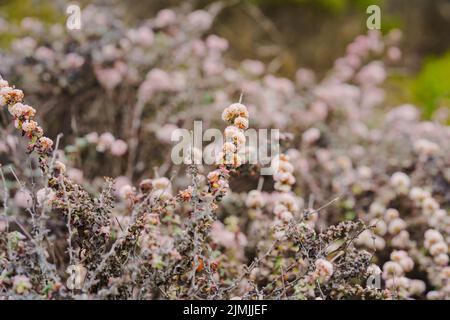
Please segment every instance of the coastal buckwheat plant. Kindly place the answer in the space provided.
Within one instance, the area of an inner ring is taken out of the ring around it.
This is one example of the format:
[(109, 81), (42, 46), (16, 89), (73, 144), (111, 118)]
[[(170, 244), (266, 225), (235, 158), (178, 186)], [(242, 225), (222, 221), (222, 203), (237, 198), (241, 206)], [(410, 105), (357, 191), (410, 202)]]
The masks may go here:
[[(411, 104), (393, 105), (387, 97), (385, 80), (399, 61), (401, 32), (395, 29), (385, 34), (375, 31), (357, 37), (323, 77), (304, 67), (296, 71), (293, 79), (281, 77), (272, 63), (255, 60), (234, 61), (228, 54), (231, 43), (210, 31), (225, 4), (218, 3), (196, 11), (187, 6), (161, 10), (155, 17), (134, 23), (118, 7), (88, 5), (82, 10), (83, 29), (73, 33), (61, 24), (49, 24), (29, 17), (17, 24), (5, 22), (15, 39), (0, 51), (0, 95), (1, 118), (0, 155), (0, 299), (311, 299), (450, 299), (449, 245), (450, 241), (450, 128), (437, 120), (422, 121), (419, 108)], [(212, 165), (202, 163), (202, 153), (213, 141), (190, 145), (183, 164), (176, 165), (171, 157), (176, 129), (195, 130), (193, 121), (201, 121), (203, 128), (219, 128), (223, 138)], [(279, 129), (280, 154), (271, 154), (271, 175), (262, 175), (263, 165), (249, 162), (249, 129)]]

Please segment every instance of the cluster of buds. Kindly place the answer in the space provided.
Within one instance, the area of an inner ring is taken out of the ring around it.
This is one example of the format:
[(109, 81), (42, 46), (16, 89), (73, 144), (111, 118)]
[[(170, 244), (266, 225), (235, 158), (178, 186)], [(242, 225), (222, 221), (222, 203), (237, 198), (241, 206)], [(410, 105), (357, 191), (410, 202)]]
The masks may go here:
[(226, 108), (225, 108), (222, 114), (222, 119), (231, 125), (224, 130), (225, 140), (222, 150), (219, 155), (218, 160), (219, 164), (224, 164), (229, 167), (234, 168), (240, 167), (243, 163), (242, 154), (245, 150), (246, 138), (244, 132), (248, 127), (249, 121), (248, 122), (249, 114), (246, 106), (240, 103), (235, 103)]
[(327, 260), (320, 258), (315, 261), (315, 269), (313, 273), (313, 279), (317, 280), (322, 283), (328, 281), (331, 277), (333, 275), (334, 269), (333, 264)]
[(275, 170), (273, 177), (275, 182), (274, 189), (281, 192), (289, 192), (295, 183), (295, 178), (293, 175), (294, 167), (289, 161), (289, 156), (285, 154), (281, 154), (274, 158), (272, 162), (272, 166)]
[(220, 199), (228, 193), (229, 187), (229, 181), (228, 183), (229, 176), (229, 172), (224, 166), (220, 166), (219, 168), (208, 173), (207, 178), (209, 191), (216, 199)]
[(410, 199), (413, 200), (414, 204), (421, 209), (423, 214), (428, 220), (428, 224), (433, 227), (444, 226), (448, 220), (447, 215), (444, 209), (441, 209), (439, 203), (431, 196), (430, 192), (418, 187), (415, 187), (410, 190), (409, 195)]
[(449, 263), (448, 250), (448, 246), (444, 239), (442, 235), (438, 230), (430, 229), (425, 232), (424, 248), (425, 247), (433, 258), (436, 263), (441, 266), (445, 266)]
[(10, 87), (7, 81), (2, 79), (0, 79), (0, 107), (2, 107), (5, 105), (9, 105), (14, 104), (23, 100), (24, 96), (23, 92), (21, 90)]
[(0, 107), (7, 105), (9, 113), (14, 117), (14, 124), (17, 129), (21, 130), (23, 135), (27, 136), (32, 141), (28, 147), (29, 152), (36, 150), (40, 156), (46, 156), (52, 151), (53, 141), (48, 138), (43, 136), (43, 129), (33, 119), (37, 111), (31, 106), (22, 103), (24, 96), (23, 92), (21, 90), (10, 87), (7, 81), (0, 79)]
[(285, 223), (289, 222), (293, 217), (294, 214), (298, 212), (299, 208), (297, 199), (291, 192), (292, 185), (295, 183), (295, 178), (293, 175), (294, 167), (289, 161), (289, 157), (285, 154), (280, 154), (272, 160), (272, 167), (275, 172), (273, 176), (275, 183), (273, 188), (279, 192), (276, 197), (273, 211), (276, 217), (281, 221)]
[(285, 223), (289, 222), (293, 217), (293, 215), (299, 211), (299, 207), (297, 198), (291, 193), (280, 193), (276, 195), (276, 199), (273, 211), (277, 218)]
[(128, 146), (126, 142), (120, 139), (116, 139), (110, 132), (105, 132), (100, 135), (96, 132), (91, 132), (85, 136), (87, 143), (95, 145), (98, 152), (102, 152), (109, 151), (112, 155), (117, 156), (122, 156), (127, 152)]
[(396, 172), (391, 176), (390, 183), (391, 185), (398, 194), (407, 194), (409, 190), (410, 184), (410, 179), (408, 175), (402, 172)]
[(137, 193), (134, 187), (129, 184), (125, 184), (120, 187), (118, 194), (120, 198), (124, 201), (131, 207), (135, 202), (148, 198), (150, 195), (149, 199), (154, 202), (159, 201), (166, 201), (172, 198), (172, 187), (171, 182), (168, 178), (164, 177), (161, 177), (153, 179), (145, 179), (140, 182), (139, 187), (140, 193)]
[(394, 250), (390, 256), (391, 260), (386, 262), (383, 266), (383, 272), (382, 276), (385, 281), (386, 288), (397, 293), (397, 295), (403, 298), (407, 298), (411, 296), (423, 294), (426, 288), (425, 283), (420, 280), (410, 279), (405, 277), (405, 273), (412, 271), (414, 267), (414, 262), (407, 252), (402, 250)]

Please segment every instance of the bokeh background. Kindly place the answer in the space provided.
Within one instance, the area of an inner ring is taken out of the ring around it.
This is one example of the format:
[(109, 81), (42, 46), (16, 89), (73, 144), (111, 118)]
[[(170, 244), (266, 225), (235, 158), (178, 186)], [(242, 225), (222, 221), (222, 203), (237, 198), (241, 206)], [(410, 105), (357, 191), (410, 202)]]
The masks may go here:
[[(390, 74), (387, 84), (395, 93), (388, 95), (394, 105), (406, 101), (418, 104), (424, 111), (423, 116), (429, 119), (437, 108), (449, 105), (450, 71), (450, 1), (446, 0), (227, 0), (222, 2), (225, 6), (214, 22), (212, 32), (222, 36), (229, 40), (231, 44), (230, 49), (227, 53), (228, 58), (237, 61), (250, 58), (260, 60), (270, 64), (272, 71), (282, 76), (293, 77), (296, 70), (300, 67), (307, 67), (322, 75), (332, 66), (334, 61), (344, 53), (346, 45), (359, 34), (366, 32), (367, 6), (374, 4), (381, 6), (382, 16), (382, 32), (386, 33), (395, 28), (401, 29), (403, 33), (401, 48), (403, 53), (402, 66), (395, 72)], [(62, 22), (66, 19), (65, 10), (69, 3), (78, 3), (82, 7), (91, 4), (111, 6), (123, 11), (128, 23), (134, 24), (154, 16), (161, 9), (173, 6), (183, 6), (195, 9), (203, 8), (217, 1), (211, 0), (175, 0), (83, 1), (73, 2), (57, 0), (1, 0), (0, 5), (0, 18), (19, 23), (25, 17), (35, 17), (47, 22)], [(0, 47), (5, 48), (14, 36), (8, 34), (8, 30), (1, 30)]]

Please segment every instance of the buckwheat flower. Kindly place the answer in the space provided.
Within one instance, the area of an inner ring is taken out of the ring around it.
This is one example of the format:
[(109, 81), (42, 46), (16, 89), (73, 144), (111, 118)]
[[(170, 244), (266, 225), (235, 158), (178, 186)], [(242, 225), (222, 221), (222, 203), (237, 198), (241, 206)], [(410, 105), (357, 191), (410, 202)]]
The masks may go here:
[(209, 35), (206, 39), (206, 45), (209, 50), (213, 51), (222, 52), (228, 49), (228, 42), (227, 40), (216, 35)]
[(49, 138), (45, 137), (40, 137), (38, 141), (39, 145), (43, 152), (47, 152), (51, 151), (53, 145), (53, 141)]
[(29, 278), (24, 275), (17, 275), (12, 278), (13, 286), (14, 291), (18, 294), (27, 294), (32, 287), (32, 285)]
[(40, 188), (36, 193), (36, 197), (37, 203), (39, 207), (46, 206), (51, 206), (52, 202), (56, 199), (56, 195), (54, 191), (52, 189), (46, 188)]
[(247, 119), (243, 117), (239, 116), (234, 121), (234, 125), (240, 129), (242, 129), (244, 130), (248, 128), (249, 124), (248, 119)]
[(229, 142), (225, 142), (223, 145), (223, 152), (226, 153), (235, 153), (237, 150), (236, 146), (233, 143)]
[(291, 190), (291, 186), (287, 184), (281, 183), (283, 182), (276, 182), (274, 185), (274, 189), (281, 192), (289, 192)]
[(261, 192), (257, 190), (251, 190), (248, 194), (246, 199), (245, 202), (246, 206), (250, 208), (261, 208), (265, 206), (266, 202)]
[(433, 257), (434, 262), (440, 266), (446, 266), (449, 262), (449, 258), (448, 254), (442, 253), (437, 255)]
[(409, 272), (413, 270), (414, 266), (414, 261), (408, 256), (403, 258), (402, 258), (398, 261), (399, 263), (402, 267), (405, 272)]
[(437, 291), (430, 291), (426, 294), (426, 298), (429, 300), (440, 300), (441, 298), (441, 294)]
[(128, 146), (126, 142), (120, 139), (118, 139), (114, 141), (110, 147), (110, 152), (115, 156), (120, 156), (124, 155), (127, 151)]
[(444, 242), (438, 242), (434, 244), (429, 248), (429, 251), (432, 256), (436, 256), (442, 254), (447, 254), (448, 252), (448, 245)]
[(205, 30), (209, 29), (212, 24), (213, 20), (212, 16), (208, 11), (204, 10), (196, 10), (187, 15), (187, 20), (188, 22), (193, 28), (201, 30)]
[(172, 198), (172, 194), (170, 190), (161, 189), (157, 189), (152, 192), (151, 197), (154, 201), (158, 201), (158, 200), (162, 201), (166, 201)]
[(233, 105), (235, 105), (237, 109), (237, 113), (240, 117), (247, 118), (249, 117), (249, 113), (247, 107), (244, 105), (240, 103), (237, 103)]
[(182, 201), (187, 202), (191, 200), (192, 199), (193, 191), (194, 190), (192, 186), (188, 186), (186, 189), (182, 190), (180, 190), (178, 194)]
[(375, 264), (371, 264), (367, 269), (366, 272), (371, 275), (381, 275), (382, 273), (382, 272), (379, 266)]
[(216, 183), (220, 178), (220, 171), (218, 170), (212, 170), (214, 171), (209, 172), (207, 176), (208, 181), (212, 184)]
[(424, 242), (424, 246), (426, 249), (430, 249), (432, 245), (444, 241), (444, 239), (442, 235), (439, 231), (432, 229), (430, 229), (426, 231), (424, 235), (425, 239)]
[(233, 126), (229, 126), (225, 128), (224, 132), (225, 138), (232, 138), (238, 131), (239, 133), (239, 129), (237, 127)]
[(70, 70), (71, 69), (77, 69), (81, 67), (84, 63), (85, 61), (84, 57), (76, 53), (68, 53), (64, 58), (64, 59), (61, 63), (61, 68)]
[(108, 90), (108, 91), (112, 91), (115, 88), (122, 82), (123, 78), (123, 76), (121, 72), (115, 68), (103, 68), (96, 66), (94, 68), (94, 72), (98, 81), (102, 87)]
[(395, 219), (399, 218), (399, 214), (398, 210), (393, 208), (388, 208), (390, 209), (387, 209), (384, 215), (384, 218), (386, 222), (389, 222)]
[(320, 280), (321, 281), (328, 281), (331, 277), (332, 276), (334, 271), (333, 264), (330, 262), (324, 259), (317, 259), (315, 263), (315, 274)]
[(127, 200), (131, 198), (132, 195), (133, 197), (134, 191), (134, 190), (132, 186), (130, 185), (125, 185), (121, 187), (119, 191), (119, 197), (124, 200)]
[(389, 223), (388, 228), (389, 233), (393, 235), (398, 234), (398, 233), (406, 228), (406, 224), (405, 221), (399, 218), (393, 220)]
[(369, 208), (369, 212), (373, 215), (376, 216), (380, 216), (385, 212), (385, 208), (381, 203), (377, 202), (373, 202), (370, 206)]
[(410, 242), (409, 235), (408, 231), (404, 230), (401, 231), (401, 232), (394, 237), (392, 238), (391, 243), (394, 248), (406, 248)]
[(152, 90), (165, 91), (169, 91), (173, 89), (173, 82), (169, 73), (164, 70), (157, 68), (152, 68), (154, 69), (150, 70), (146, 76), (146, 81), (144, 82), (148, 82)]
[(430, 156), (435, 154), (439, 149), (438, 145), (428, 140), (424, 139), (418, 139), (414, 144), (414, 148), (416, 152), (423, 156)]
[(278, 169), (280, 172), (293, 173), (294, 169), (293, 165), (290, 162), (286, 161), (278, 161)]
[(67, 171), (67, 175), (70, 179), (76, 183), (80, 184), (83, 183), (84, 179), (84, 174), (82, 170), (75, 168), (69, 168)]
[(387, 226), (385, 221), (378, 219), (374, 219), (370, 221), (369, 225), (374, 227), (373, 229), (374, 233), (380, 236), (384, 236), (385, 235), (387, 231)]
[(106, 132), (102, 134), (99, 137), (98, 143), (96, 148), (98, 152), (103, 152), (110, 148), (111, 146), (115, 141), (115, 139), (111, 132)]
[(137, 29), (132, 29), (128, 31), (127, 35), (130, 40), (134, 43), (138, 44), (144, 47), (150, 47), (154, 42), (154, 34), (153, 32), (150, 28), (143, 26)]
[(387, 261), (383, 266), (383, 279), (386, 279), (384, 280), (394, 277), (398, 277), (403, 276), (404, 272), (404, 271), (400, 264), (396, 262), (392, 261)]
[(0, 89), (6, 87), (10, 86), (9, 85), (8, 81), (4, 80), (5, 79), (0, 79)]
[(450, 279), (450, 267), (445, 267), (441, 270), (440, 275), (443, 279)]
[(410, 190), (409, 195), (409, 197), (414, 201), (417, 203), (421, 204), (425, 199), (430, 197), (431, 196), (430, 193), (425, 190), (421, 189), (423, 188), (414, 187)]
[(309, 145), (312, 144), (318, 140), (319, 140), (321, 134), (319, 129), (315, 128), (310, 128), (304, 132), (302, 136), (302, 140), (305, 144)]
[(410, 284), (410, 280), (408, 278), (404, 277), (391, 277), (393, 278), (388, 278), (385, 283), (386, 288), (392, 290), (405, 289), (409, 288)]
[(387, 56), (389, 60), (393, 62), (397, 62), (401, 59), (402, 55), (402, 54), (401, 50), (397, 47), (389, 47), (387, 51)]
[(178, 128), (179, 127), (173, 124), (169, 123), (164, 125), (156, 131), (156, 137), (161, 141), (165, 143), (171, 143), (171, 139), (173, 131), (174, 133)]
[(249, 74), (255, 76), (259, 76), (263, 74), (265, 70), (265, 66), (264, 65), (261, 61), (255, 60), (245, 59), (247, 60), (242, 61), (241, 65), (242, 65), (243, 70)]
[(391, 260), (396, 262), (400, 262), (401, 259), (406, 258), (408, 257), (408, 253), (406, 251), (402, 250), (395, 250), (391, 252), (390, 257)]
[(159, 190), (169, 189), (171, 184), (170, 180), (169, 179), (165, 177), (163, 177), (159, 178), (153, 179), (152, 184), (153, 182), (153, 188)]
[(358, 244), (363, 245), (368, 248), (373, 249), (380, 251), (384, 249), (386, 245), (386, 244), (385, 240), (381, 237), (377, 235), (375, 235), (369, 230), (365, 230), (360, 236), (358, 239)]
[(420, 117), (420, 113), (418, 110), (418, 108), (413, 105), (409, 104), (405, 104), (395, 108), (388, 112), (386, 116), (386, 120), (389, 122), (411, 122), (416, 120)]
[(410, 186), (410, 180), (409, 176), (402, 172), (396, 172), (391, 176), (390, 183), (391, 185), (397, 192), (402, 193), (406, 193), (408, 190)]
[(66, 270), (66, 271), (69, 275), (68, 279), (67, 280), (66, 285), (69, 290), (80, 289), (81, 289), (85, 280), (87, 274), (87, 270), (82, 264), (78, 264), (76, 265), (69, 265)]
[(36, 121), (32, 120), (27, 120), (22, 123), (22, 130), (28, 134), (31, 135), (38, 127), (38, 125)]
[(225, 108), (222, 113), (222, 115), (221, 117), (223, 121), (231, 123), (237, 115), (237, 108), (233, 106), (235, 105), (230, 105), (230, 106)]
[(23, 100), (24, 96), (23, 91), (18, 89), (13, 89), (9, 94), (9, 99), (13, 102), (21, 102)]
[[(239, 149), (244, 146), (246, 142), (246, 138), (243, 132), (239, 131), (239, 129), (237, 129), (237, 131), (232, 132), (232, 135), (228, 137), (231, 139), (231, 140), (236, 146)], [(227, 134), (224, 135), (227, 137)]]
[(373, 61), (362, 68), (359, 72), (355, 77), (358, 82), (364, 85), (370, 86), (371, 85), (377, 85), (381, 83), (385, 80), (386, 76), (386, 72), (384, 68), (383, 63), (379, 61)]
[(420, 295), (424, 293), (426, 289), (426, 286), (424, 281), (420, 280), (412, 279), (414, 280), (410, 280), (409, 287), (409, 291), (411, 295)]
[(308, 88), (312, 87), (315, 83), (316, 81), (316, 77), (313, 71), (308, 69), (302, 68), (301, 68), (296, 71), (295, 77), (296, 83), (299, 87), (304, 88)]
[(435, 211), (432, 217), (430, 218), (429, 223), (432, 226), (437, 226), (443, 223), (445, 223), (446, 217), (447, 219), (447, 214), (446, 210), (442, 209), (438, 209), (440, 210)]
[(293, 217), (292, 213), (289, 211), (283, 211), (279, 214), (279, 218), (284, 222), (289, 222)]
[(274, 174), (274, 180), (283, 184), (292, 185), (295, 183), (295, 178), (291, 173), (287, 172), (278, 172)]
[(139, 187), (142, 192), (146, 193), (150, 192), (153, 188), (153, 181), (150, 179), (145, 179), (140, 182)]
[(18, 207), (25, 208), (31, 208), (33, 203), (33, 200), (31, 194), (28, 190), (20, 190), (15, 194), (14, 198), (14, 202)]
[(13, 104), (9, 106), (8, 105), (8, 110), (11, 115), (15, 118), (17, 118), (21, 117), (22, 114), (24, 109), (24, 105), (22, 103), (18, 102), (18, 103)]
[(436, 212), (439, 208), (439, 204), (436, 200), (431, 197), (428, 197), (424, 199), (422, 203), (422, 207), (424, 215), (429, 216), (430, 216)]
[(53, 168), (55, 170), (62, 174), (66, 172), (66, 168), (65, 164), (58, 160), (57, 159), (54, 163)]
[(160, 11), (159, 11), (155, 19), (154, 23), (157, 28), (163, 28), (167, 27), (176, 23), (177, 19), (176, 13), (172, 10), (170, 9), (164, 9)]
[(85, 137), (89, 144), (97, 144), (98, 142), (99, 137), (97, 132), (93, 132), (86, 134)]
[(278, 215), (282, 212), (288, 210), (286, 206), (280, 203), (276, 203), (278, 204), (275, 204), (273, 211), (275, 215)]

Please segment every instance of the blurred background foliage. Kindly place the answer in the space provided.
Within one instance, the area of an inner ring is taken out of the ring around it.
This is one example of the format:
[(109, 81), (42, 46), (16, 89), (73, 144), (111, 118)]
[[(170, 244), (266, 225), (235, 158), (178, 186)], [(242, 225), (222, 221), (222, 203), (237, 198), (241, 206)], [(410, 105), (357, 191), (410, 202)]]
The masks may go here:
[[(424, 117), (429, 118), (438, 107), (449, 107), (450, 69), (450, 0), (223, 0), (224, 7), (213, 26), (213, 31), (227, 38), (231, 42), (230, 61), (237, 61), (247, 58), (259, 59), (269, 64), (272, 71), (284, 76), (292, 77), (299, 67), (311, 68), (320, 76), (329, 69), (335, 59), (343, 54), (346, 45), (357, 35), (366, 32), (367, 5), (376, 4), (381, 7), (382, 17), (382, 31), (386, 32), (393, 28), (402, 29), (404, 36), (402, 43), (403, 56), (402, 65), (388, 81), (388, 94), (389, 102), (398, 104), (407, 101), (413, 101), (423, 108)], [(19, 23), (23, 17), (31, 16), (50, 23), (65, 21), (65, 9), (70, 2), (63, 0), (0, 0), (0, 18)], [(83, 7), (91, 3), (117, 6), (125, 11), (129, 20), (135, 22), (151, 17), (162, 8), (179, 5), (191, 8), (201, 8), (217, 1), (213, 0), (129, 0), (125, 1), (109, 0), (81, 1), (77, 1)], [(6, 47), (12, 36), (3, 29), (0, 41), (0, 47)]]

